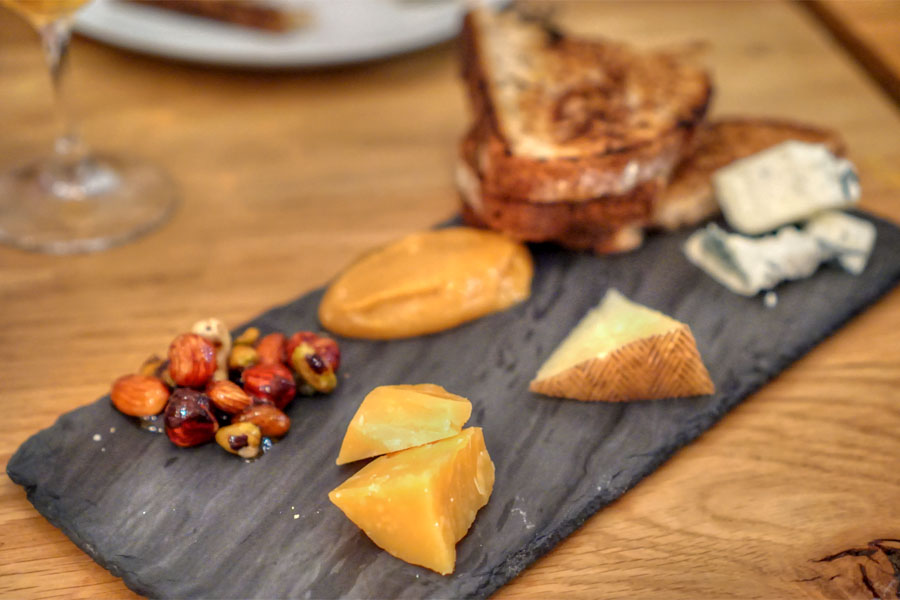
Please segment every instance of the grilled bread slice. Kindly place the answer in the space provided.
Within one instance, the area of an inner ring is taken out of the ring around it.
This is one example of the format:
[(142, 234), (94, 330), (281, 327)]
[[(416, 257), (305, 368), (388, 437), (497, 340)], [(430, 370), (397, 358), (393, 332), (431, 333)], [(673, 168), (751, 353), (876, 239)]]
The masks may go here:
[(474, 129), (462, 140), (456, 176), (463, 207), (462, 214), (467, 223), (499, 230), (516, 239), (524, 241), (553, 241), (574, 249), (590, 249), (598, 253), (623, 252), (641, 245), (645, 226), (670, 230), (695, 225), (717, 214), (719, 209), (713, 195), (711, 177), (714, 171), (732, 162), (788, 140), (796, 140), (824, 144), (831, 152), (841, 155), (845, 145), (838, 134), (829, 130), (789, 121), (764, 118), (732, 117), (711, 121), (698, 135), (698, 148), (678, 166), (668, 184), (661, 179), (645, 182), (627, 194), (605, 196), (586, 201), (545, 203), (492, 194), (486, 191), (477, 167), (478, 137)]
[(528, 18), (513, 9), (499, 13), (477, 9), (466, 16), (462, 36), (462, 63), (473, 111), (487, 125), (481, 129), (477, 164), (486, 193), (538, 202), (581, 201), (611, 195), (622, 195), (652, 179), (666, 178), (690, 147), (695, 129), (705, 116), (712, 89), (708, 74), (671, 54), (640, 52), (617, 42), (580, 40), (561, 34), (545, 22)]
[(652, 225), (668, 230), (697, 224), (718, 213), (719, 209), (713, 194), (711, 179), (714, 172), (736, 160), (749, 156), (788, 140), (794, 140), (825, 145), (833, 154), (842, 155), (845, 149), (844, 142), (836, 132), (791, 121), (763, 118), (730, 117), (718, 119), (709, 123), (698, 135), (697, 149), (677, 167), (670, 182), (661, 192), (655, 203), (650, 221)]
[(462, 217), (467, 224), (501, 231), (515, 240), (533, 242), (555, 242), (572, 249), (593, 251), (601, 254), (622, 252), (636, 248), (644, 241), (643, 229), (652, 216), (653, 203), (663, 184), (660, 179), (648, 180), (626, 194), (601, 197), (586, 201), (533, 202), (525, 199), (495, 195), (485, 190), (475, 159), (478, 142), (473, 130), (461, 142), (456, 171), (456, 181), (462, 205)]

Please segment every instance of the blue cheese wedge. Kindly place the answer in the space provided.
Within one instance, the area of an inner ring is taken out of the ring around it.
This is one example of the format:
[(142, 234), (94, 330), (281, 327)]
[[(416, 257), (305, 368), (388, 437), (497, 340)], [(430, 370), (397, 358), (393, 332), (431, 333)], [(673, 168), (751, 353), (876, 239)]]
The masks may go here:
[(808, 222), (803, 230), (815, 238), (825, 251), (832, 253), (845, 270), (855, 275), (861, 274), (865, 268), (875, 243), (876, 235), (875, 226), (869, 221), (837, 211), (830, 211), (817, 216)]
[(860, 195), (859, 180), (851, 162), (832, 155), (824, 145), (795, 141), (788, 141), (730, 164), (713, 173), (713, 185), (716, 197), (729, 226), (742, 233), (754, 235), (770, 232), (783, 225), (807, 219), (822, 211), (847, 207), (857, 202)]
[(838, 212), (828, 212), (815, 217), (802, 230), (790, 225), (782, 228), (772, 235), (755, 238), (727, 232), (713, 223), (693, 233), (685, 243), (684, 251), (688, 259), (730, 290), (741, 295), (752, 296), (764, 290), (770, 290), (782, 281), (802, 279), (811, 276), (823, 262), (835, 259), (850, 273), (857, 275), (864, 269), (875, 242), (875, 227), (867, 221)]
[(810, 276), (828, 255), (814, 238), (804, 234), (794, 227), (784, 227), (775, 234), (761, 238), (751, 238), (738, 234), (728, 233), (713, 223), (693, 233), (685, 243), (684, 251), (689, 260), (734, 292), (746, 296), (753, 296), (761, 291), (773, 288), (781, 281), (791, 279), (800, 279)]

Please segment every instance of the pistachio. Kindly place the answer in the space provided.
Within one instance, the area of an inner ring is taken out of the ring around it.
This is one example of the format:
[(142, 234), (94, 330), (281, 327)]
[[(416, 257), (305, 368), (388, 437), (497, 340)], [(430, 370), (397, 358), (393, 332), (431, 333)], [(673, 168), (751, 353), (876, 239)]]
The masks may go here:
[(286, 342), (286, 350), (288, 358), (292, 357), (294, 350), (303, 342), (310, 344), (313, 348), (326, 362), (330, 364), (333, 370), (337, 371), (340, 365), (340, 351), (336, 341), (328, 337), (319, 335), (313, 332), (307, 331), (300, 331), (293, 334)]
[(253, 423), (247, 422), (239, 422), (220, 428), (215, 435), (216, 442), (224, 449), (230, 453), (249, 459), (254, 458), (259, 454), (262, 435), (259, 427)]
[(255, 327), (249, 327), (237, 337), (233, 341), (234, 346), (243, 345), (252, 346), (256, 344), (260, 336), (260, 330)]
[(296, 347), (291, 357), (291, 364), (299, 377), (317, 391), (323, 393), (328, 393), (334, 390), (337, 384), (337, 380), (335, 372), (331, 365), (322, 358), (309, 343), (304, 342)]
[(169, 388), (177, 387), (169, 373), (169, 360), (163, 359), (155, 354), (144, 361), (141, 366), (138, 373), (144, 375), (148, 375), (160, 378)]
[(258, 355), (256, 349), (251, 346), (242, 344), (233, 347), (228, 359), (228, 364), (229, 368), (235, 370), (247, 368), (258, 363)]
[(165, 365), (165, 360), (157, 355), (154, 354), (146, 359), (142, 364), (138, 371), (138, 374), (159, 377), (160, 371)]

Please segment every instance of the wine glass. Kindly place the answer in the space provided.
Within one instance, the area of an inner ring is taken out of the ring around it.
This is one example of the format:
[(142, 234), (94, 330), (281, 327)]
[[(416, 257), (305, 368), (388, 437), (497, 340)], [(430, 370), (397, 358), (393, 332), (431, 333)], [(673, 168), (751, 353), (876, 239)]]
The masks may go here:
[(39, 33), (51, 77), (56, 109), (63, 127), (51, 155), (0, 174), (0, 241), (25, 249), (60, 254), (96, 251), (128, 241), (153, 229), (169, 217), (179, 199), (171, 178), (155, 166), (132, 158), (96, 154), (88, 151), (69, 117), (64, 96), (65, 66), (74, 13), (90, 0), (0, 0), (4, 4), (27, 19)]

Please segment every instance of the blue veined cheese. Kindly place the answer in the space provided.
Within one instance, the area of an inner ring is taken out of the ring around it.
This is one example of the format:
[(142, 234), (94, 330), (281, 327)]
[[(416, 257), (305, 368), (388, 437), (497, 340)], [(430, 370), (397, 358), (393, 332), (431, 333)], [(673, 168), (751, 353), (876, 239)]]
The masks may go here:
[(801, 230), (789, 225), (780, 229), (775, 234), (757, 238), (726, 232), (714, 223), (693, 233), (685, 243), (684, 251), (688, 259), (735, 293), (752, 297), (763, 290), (770, 290), (782, 281), (802, 279), (811, 276), (823, 262), (836, 258), (844, 269), (855, 275), (862, 273), (874, 245), (875, 227), (867, 221), (835, 211), (823, 213), (812, 220)]
[(851, 162), (832, 155), (824, 145), (795, 141), (787, 141), (761, 152), (734, 162), (716, 171), (712, 178), (716, 197), (728, 224), (737, 231), (753, 235), (769, 232), (783, 225), (806, 219), (821, 211), (847, 207), (857, 202), (860, 195), (859, 180)]
[(751, 238), (738, 234), (728, 233), (712, 222), (705, 228), (697, 231), (685, 242), (684, 251), (689, 260), (734, 292), (746, 296), (753, 296), (763, 290), (771, 289), (784, 280), (805, 278), (815, 272), (821, 262), (830, 257), (815, 239), (791, 226), (780, 229), (776, 234), (760, 238)]
[(809, 221), (803, 230), (812, 236), (827, 250), (834, 254), (842, 268), (855, 275), (861, 274), (865, 268), (875, 243), (876, 235), (875, 226), (869, 221), (837, 211), (831, 211), (821, 214)]

